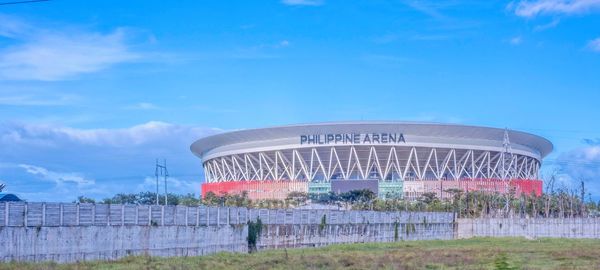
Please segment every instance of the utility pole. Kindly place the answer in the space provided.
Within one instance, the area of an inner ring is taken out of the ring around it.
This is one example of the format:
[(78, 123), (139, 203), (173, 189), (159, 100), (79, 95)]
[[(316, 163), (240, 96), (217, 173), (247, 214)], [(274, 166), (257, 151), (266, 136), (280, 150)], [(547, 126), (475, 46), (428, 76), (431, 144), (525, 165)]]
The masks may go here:
[(166, 159), (163, 159), (163, 165), (159, 164), (159, 162), (157, 158), (156, 161), (155, 166), (156, 188), (156, 203), (158, 206), (159, 202), (159, 176), (163, 176), (164, 180), (164, 204), (168, 206), (168, 193), (167, 184), (168, 172), (166, 164)]
[(159, 179), (158, 181), (159, 173), (159, 168), (158, 159), (156, 159), (155, 168), (156, 186), (156, 205), (159, 205)]
[(164, 175), (163, 173), (164, 178), (164, 182), (165, 186), (164, 185), (165, 191), (165, 205), (168, 205), (168, 200), (167, 183), (168, 171), (166, 165), (166, 159), (163, 159), (163, 163)]

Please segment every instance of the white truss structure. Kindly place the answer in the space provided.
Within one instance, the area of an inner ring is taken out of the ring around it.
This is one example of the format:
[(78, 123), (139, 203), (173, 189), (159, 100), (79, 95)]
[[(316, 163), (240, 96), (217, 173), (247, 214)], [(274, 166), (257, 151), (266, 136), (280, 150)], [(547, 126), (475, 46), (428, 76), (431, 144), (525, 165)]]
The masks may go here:
[(208, 183), (238, 181), (278, 181), (327, 182), (334, 179), (357, 179), (400, 180), (453, 180), (476, 179), (538, 179), (540, 161), (533, 157), (506, 152), (462, 149), (423, 147), (397, 146), (326, 146), (235, 154), (208, 159), (203, 165)]

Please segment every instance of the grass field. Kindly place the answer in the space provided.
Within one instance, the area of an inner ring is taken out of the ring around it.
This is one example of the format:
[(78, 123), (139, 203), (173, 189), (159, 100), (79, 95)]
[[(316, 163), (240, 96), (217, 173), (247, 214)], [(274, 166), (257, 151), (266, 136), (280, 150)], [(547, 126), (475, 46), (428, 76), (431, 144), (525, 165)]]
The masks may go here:
[(322, 248), (276, 250), (247, 254), (221, 253), (203, 257), (171, 258), (130, 257), (114, 262), (95, 262), (62, 265), (53, 263), (35, 264), (12, 263), (8, 264), (0, 264), (0, 269), (600, 269), (600, 240), (547, 239), (529, 240), (521, 238), (476, 238), (465, 240), (435, 241), (415, 241), (407, 242), (335, 245)]

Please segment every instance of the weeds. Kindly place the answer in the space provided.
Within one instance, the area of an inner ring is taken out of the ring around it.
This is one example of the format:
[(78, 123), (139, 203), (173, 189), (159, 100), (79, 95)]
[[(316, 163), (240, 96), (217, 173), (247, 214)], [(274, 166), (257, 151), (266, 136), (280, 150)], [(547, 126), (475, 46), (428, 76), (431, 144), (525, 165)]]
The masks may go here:
[[(144, 256), (131, 256), (112, 262), (88, 262), (72, 264), (40, 263), (10, 263), (0, 264), (0, 270), (25, 269), (23, 270), (44, 269), (70, 270), (105, 269), (117, 270), (122, 269), (182, 269), (284, 269), (288, 270), (303, 269), (496, 269), (596, 269), (600, 262), (600, 240), (582, 239), (540, 239), (533, 241), (522, 238), (475, 238), (466, 240), (440, 240), (336, 245), (319, 248), (270, 250), (250, 254), (230, 253), (219, 253), (206, 256), (165, 258)], [(257, 219), (253, 226), (257, 231), (259, 223)]]
[(248, 251), (251, 253), (256, 251), (257, 250), (257, 246), (256, 245), (259, 238), (262, 232), (262, 226), (263, 228), (262, 222), (260, 218), (259, 219), (258, 217), (256, 222), (248, 221), (248, 237), (247, 235)]

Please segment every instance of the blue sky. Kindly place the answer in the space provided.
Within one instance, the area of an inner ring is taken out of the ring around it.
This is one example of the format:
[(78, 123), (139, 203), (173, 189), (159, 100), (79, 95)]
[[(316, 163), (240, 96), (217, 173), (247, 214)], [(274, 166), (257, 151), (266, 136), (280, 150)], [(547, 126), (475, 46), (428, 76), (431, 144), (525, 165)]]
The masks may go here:
[(173, 192), (198, 194), (202, 175), (200, 161), (189, 152), (189, 144), (197, 138), (222, 131), (296, 123), (347, 120), (404, 120), (446, 122), (517, 129), (545, 136), (555, 144), (555, 150), (545, 161), (544, 174), (558, 173), (560, 183), (569, 186), (583, 178), (596, 198), (600, 198), (600, 107), (600, 0), (476, 1), (447, 0), (435, 1), (332, 1), (328, 0), (240, 1), (84, 1), (54, 0), (40, 3), (0, 5), (0, 180), (12, 191), (29, 200), (71, 200), (80, 195), (101, 198), (117, 193), (151, 190), (155, 158), (167, 158)]

